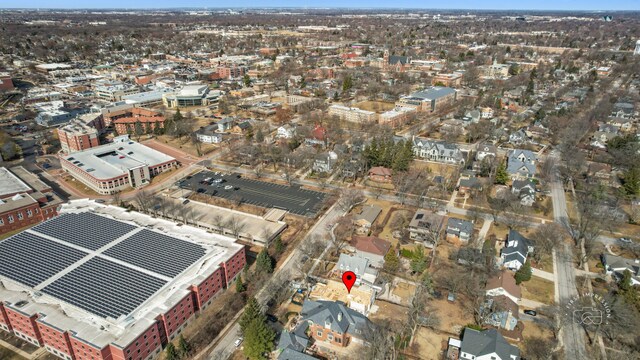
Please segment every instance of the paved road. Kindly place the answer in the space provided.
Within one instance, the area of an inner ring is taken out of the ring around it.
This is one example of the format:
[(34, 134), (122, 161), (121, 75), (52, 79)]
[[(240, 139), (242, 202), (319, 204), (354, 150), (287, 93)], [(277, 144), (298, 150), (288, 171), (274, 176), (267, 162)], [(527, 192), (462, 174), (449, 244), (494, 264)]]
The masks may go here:
[[(568, 244), (563, 243), (556, 252), (557, 275), (558, 281), (557, 287), (559, 291), (559, 296), (560, 304), (564, 304), (574, 297), (578, 295), (575, 279), (575, 274), (573, 257), (572, 252)], [(562, 342), (564, 346), (565, 356), (566, 359), (587, 359), (586, 345), (584, 335), (584, 331), (580, 325), (572, 321), (566, 321), (562, 330)], [(554, 221), (564, 226), (568, 217), (565, 194), (558, 172), (554, 171), (553, 178), (551, 185), (551, 192), (554, 215)]]
[[(305, 242), (309, 242), (311, 238), (327, 239), (329, 234), (329, 224), (333, 223), (335, 218), (342, 216), (344, 212), (339, 206), (334, 205), (323, 215), (309, 231), (307, 235), (282, 264), (274, 273), (273, 279), (280, 273), (285, 273), (294, 274), (299, 271), (298, 266), (303, 263), (304, 254), (299, 249)], [(236, 349), (234, 343), (240, 333), (239, 325), (236, 321), (223, 336), (217, 342), (215, 346), (206, 357), (206, 359), (215, 360), (228, 359)], [(269, 297), (261, 289), (256, 296), (259, 302), (264, 303)]]

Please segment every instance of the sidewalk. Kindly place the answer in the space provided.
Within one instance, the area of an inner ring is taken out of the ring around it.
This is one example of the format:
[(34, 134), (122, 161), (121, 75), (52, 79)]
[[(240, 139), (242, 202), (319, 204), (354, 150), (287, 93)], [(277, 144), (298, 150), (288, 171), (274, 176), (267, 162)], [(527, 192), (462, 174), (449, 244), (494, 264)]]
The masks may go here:
[(537, 269), (532, 267), (532, 275), (548, 280), (554, 282), (556, 281), (556, 279), (553, 273), (551, 273)]

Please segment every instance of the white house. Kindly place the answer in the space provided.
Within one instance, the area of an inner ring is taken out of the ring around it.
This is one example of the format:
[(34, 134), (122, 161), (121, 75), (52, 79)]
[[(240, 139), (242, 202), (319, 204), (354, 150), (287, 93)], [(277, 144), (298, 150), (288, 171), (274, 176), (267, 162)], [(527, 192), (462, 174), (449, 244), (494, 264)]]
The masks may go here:
[(526, 261), (528, 254), (533, 251), (533, 247), (530, 241), (523, 236), (518, 232), (514, 230), (510, 230), (508, 234), (506, 246), (501, 250), (501, 259), (502, 265), (508, 269), (516, 271), (522, 267)]
[(296, 129), (292, 126), (290, 124), (286, 124), (281, 126), (277, 129), (277, 131), (276, 138), (285, 139), (290, 139), (294, 137), (296, 133)]
[(211, 144), (216, 144), (221, 143), (223, 138), (222, 134), (215, 132), (218, 128), (217, 124), (213, 125), (209, 125), (200, 129), (196, 132), (197, 140), (202, 143)]

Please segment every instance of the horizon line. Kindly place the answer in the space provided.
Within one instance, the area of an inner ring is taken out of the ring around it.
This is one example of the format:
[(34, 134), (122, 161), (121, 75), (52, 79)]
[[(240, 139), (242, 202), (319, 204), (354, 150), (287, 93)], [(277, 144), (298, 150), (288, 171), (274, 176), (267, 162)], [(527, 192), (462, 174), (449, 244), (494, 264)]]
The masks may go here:
[(552, 9), (520, 9), (516, 8), (510, 9), (482, 8), (438, 8), (404, 7), (377, 7), (339, 6), (323, 7), (317, 6), (313, 7), (299, 6), (281, 6), (259, 7), (246, 6), (242, 7), (223, 7), (215, 6), (211, 7), (195, 6), (191, 7), (187, 6), (185, 7), (117, 7), (112, 8), (106, 7), (6, 7), (0, 8), (0, 11), (11, 10), (28, 10), (32, 11), (61, 10), (72, 10), (76, 11), (83, 10), (124, 11), (137, 11), (142, 10), (151, 11), (164, 10), (162, 11), (191, 10), (263, 10), (275, 9), (316, 10), (382, 10), (409, 11), (413, 10), (424, 11), (497, 11), (503, 12), (514, 11), (536, 11), (549, 12), (553, 11), (570, 12), (640, 12), (640, 9), (566, 9), (562, 8)]

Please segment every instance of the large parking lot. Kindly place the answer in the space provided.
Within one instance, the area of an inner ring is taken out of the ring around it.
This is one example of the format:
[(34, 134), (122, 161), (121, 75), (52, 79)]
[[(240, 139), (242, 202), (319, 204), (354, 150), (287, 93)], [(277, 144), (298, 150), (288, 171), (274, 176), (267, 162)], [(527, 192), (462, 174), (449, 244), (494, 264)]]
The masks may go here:
[[(297, 186), (290, 186), (243, 178), (237, 174), (223, 174), (207, 171), (203, 171), (181, 181), (180, 186), (185, 189), (231, 200), (263, 207), (285, 209), (294, 214), (312, 217), (319, 211), (325, 198), (326, 193), (302, 189)], [(201, 183), (206, 179), (211, 179), (211, 185)], [(212, 182), (217, 180), (222, 178), (222, 182)]]

